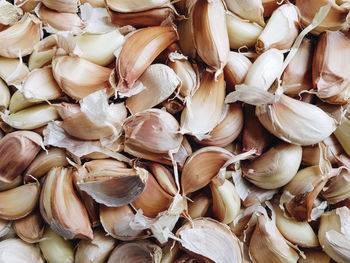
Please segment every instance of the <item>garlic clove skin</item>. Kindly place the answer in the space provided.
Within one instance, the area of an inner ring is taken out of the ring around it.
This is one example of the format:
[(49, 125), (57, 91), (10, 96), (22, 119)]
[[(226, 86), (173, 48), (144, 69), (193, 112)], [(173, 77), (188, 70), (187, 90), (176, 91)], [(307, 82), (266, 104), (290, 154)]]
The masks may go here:
[(44, 222), (40, 215), (39, 211), (33, 211), (32, 213), (21, 219), (13, 221), (13, 227), (17, 235), (24, 241), (28, 243), (35, 243), (39, 242), (42, 238), (44, 233), (44, 226), (45, 228)]
[(181, 50), (185, 56), (192, 57), (190, 58), (195, 58), (196, 54), (196, 50), (192, 28), (192, 20), (193, 20), (192, 16), (192, 12), (190, 12), (188, 18), (183, 20), (178, 23), (178, 27), (177, 27), (179, 38), (179, 43)]
[(19, 176), (15, 177), (13, 181), (9, 183), (1, 181), (0, 182), (0, 192), (12, 189), (23, 184), (23, 179), (21, 175), (17, 175)]
[(252, 22), (256, 22), (258, 24), (262, 26), (265, 26), (264, 18), (263, 14), (264, 10), (262, 1), (258, 0), (225, 0), (227, 7), (231, 12), (235, 13), (239, 16), (244, 19), (249, 20)]
[(51, 62), (52, 59), (55, 54), (55, 49), (50, 49), (48, 50), (39, 52), (39, 51), (34, 50), (29, 57), (28, 64), (28, 68), (31, 70), (38, 68), (40, 68), (45, 65), (46, 65)]
[(350, 198), (350, 172), (346, 169), (342, 169), (338, 175), (328, 181), (321, 194), (326, 199), (329, 204), (335, 204), (344, 200), (348, 198)]
[(10, 58), (0, 57), (0, 77), (8, 84), (6, 85), (21, 84), (23, 82), (29, 73), (29, 70), (27, 66), (18, 59), (16, 58)]
[(262, 0), (262, 2), (264, 13), (264, 17), (270, 17), (274, 10), (276, 10), (280, 5), (274, 0)]
[(9, 238), (11, 239), (7, 239), (0, 242), (0, 262), (7, 262), (10, 260), (17, 263), (42, 263), (44, 262), (42, 258), (41, 257), (40, 252), (34, 245), (26, 243), (20, 239), (14, 238)]
[(17, 22), (21, 18), (23, 14), (23, 10), (22, 10), (16, 6), (6, 1), (1, 1), (0, 4), (0, 26), (3, 25), (11, 25)]
[(111, 9), (117, 12), (126, 13), (134, 12), (138, 12), (152, 9), (157, 8), (164, 6), (166, 6), (170, 4), (170, 0), (148, 0), (141, 3), (139, 1), (135, 0), (126, 1), (112, 0), (106, 0), (106, 5)]

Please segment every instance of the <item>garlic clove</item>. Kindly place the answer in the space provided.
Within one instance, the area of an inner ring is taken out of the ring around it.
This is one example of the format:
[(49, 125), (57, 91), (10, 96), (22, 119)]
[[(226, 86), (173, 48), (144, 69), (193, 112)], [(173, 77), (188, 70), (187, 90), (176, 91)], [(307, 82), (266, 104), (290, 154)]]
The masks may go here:
[(150, 162), (145, 164), (157, 181), (162, 188), (169, 194), (173, 196), (175, 196), (178, 192), (174, 177), (170, 170), (166, 167), (160, 164), (154, 162)]
[(11, 97), (9, 104), (9, 109), (11, 113), (15, 113), (19, 111), (29, 107), (38, 104), (36, 103), (40, 103), (40, 100), (32, 99), (26, 99), (24, 95), (21, 91), (17, 90)]
[(16, 58), (10, 58), (0, 57), (0, 78), (1, 78), (9, 85), (17, 84), (21, 84), (27, 76), (29, 74), (29, 70), (27, 66), (18, 59)]
[(42, 238), (44, 233), (44, 228), (45, 226), (43, 220), (40, 215), (39, 211), (33, 211), (32, 213), (21, 219), (15, 220), (13, 223), (13, 227), (16, 232), (17, 235), (24, 241), (28, 243), (35, 243), (39, 242)]
[(105, 8), (105, 2), (102, 0), (82, 0), (81, 3), (82, 4), (89, 3), (92, 7), (97, 8)]
[(326, 199), (329, 204), (335, 204), (344, 200), (348, 198), (350, 198), (350, 172), (345, 168), (343, 169), (342, 169), (338, 175), (332, 178), (328, 181), (326, 185), (323, 189), (321, 195)]
[(174, 241), (169, 241), (162, 249), (163, 254), (160, 263), (173, 263), (177, 262), (175, 261), (178, 257), (180, 253), (179, 247), (175, 244), (177, 243), (174, 244)]
[(349, 155), (350, 155), (350, 139), (349, 135), (350, 127), (350, 120), (346, 119), (345, 119), (341, 125), (334, 131), (334, 134), (341, 145), (346, 153)]
[(42, 258), (41, 257), (40, 251), (33, 245), (25, 242), (20, 239), (14, 238), (9, 238), (11, 239), (7, 239), (0, 242), (0, 262), (7, 262), (10, 260), (17, 263), (42, 263), (44, 262)]
[(10, 233), (11, 227), (12, 222), (11, 221), (3, 220), (5, 219), (0, 219), (0, 238), (6, 238), (6, 236)]
[(0, 182), (0, 192), (12, 189), (23, 184), (23, 179), (21, 175), (17, 175), (19, 176), (15, 177), (13, 181), (9, 183), (1, 181)]
[(229, 50), (229, 40), (226, 25), (225, 10), (224, 5), (221, 0), (212, 1), (204, 0), (197, 0), (193, 7), (192, 16), (192, 28), (194, 39), (194, 44), (198, 54), (205, 63), (220, 74), (227, 63)]
[(310, 249), (303, 250), (303, 254), (304, 252), (306, 258), (305, 259), (301, 258), (299, 258), (298, 263), (330, 263), (331, 261), (330, 257), (325, 253), (321, 250), (311, 249)]
[(41, 2), (47, 7), (54, 10), (59, 12), (76, 13), (78, 12), (78, 0), (63, 0), (59, 1), (51, 0), (42, 0)]
[(121, 0), (123, 1), (117, 0), (106, 0), (106, 5), (111, 9), (118, 12), (125, 13), (136, 12), (148, 10), (161, 7), (166, 6), (170, 4), (169, 0), (151, 0), (143, 1), (141, 4), (139, 1), (135, 0), (127, 0), (129, 1)]
[(212, 202), (212, 201), (209, 197), (205, 195), (200, 194), (191, 199), (193, 200), (188, 202), (188, 213), (192, 220), (193, 219), (199, 218), (205, 216)]
[(195, 58), (196, 54), (196, 48), (194, 42), (194, 38), (192, 28), (192, 20), (193, 20), (192, 16), (192, 12), (190, 12), (188, 18), (181, 21), (180, 20), (177, 27), (179, 38), (179, 43), (182, 53), (186, 56), (188, 56), (192, 58)]
[(251, 182), (257, 186), (264, 189), (275, 189), (283, 186), (290, 182), (297, 172), (299, 168), (301, 162), (302, 154), (302, 150), (301, 146), (285, 143), (281, 143), (276, 145), (271, 148), (265, 153), (256, 159), (253, 160), (248, 163), (242, 163), (242, 170), (245, 177)]
[(0, 79), (0, 111), (7, 109), (9, 105), (11, 95), (8, 87), (2, 79)]
[(39, 51), (34, 50), (29, 57), (28, 64), (28, 68), (31, 70), (38, 68), (40, 68), (45, 65), (46, 65), (51, 62), (52, 59), (55, 54), (56, 50), (54, 49), (50, 49), (48, 50), (39, 52)]
[(15, 0), (14, 3), (14, 5), (19, 7), (25, 12), (29, 12), (34, 11), (36, 6), (38, 5), (39, 1), (37, 0), (27, 0), (29, 1), (23, 0)]
[(23, 13), (23, 12), (21, 9), (14, 5), (9, 2), (5, 1), (1, 1), (0, 4), (0, 25), (11, 25), (17, 22), (22, 17)]
[(252, 22), (256, 22), (258, 24), (262, 26), (266, 26), (265, 25), (263, 14), (264, 10), (263, 5), (261, 0), (227, 0), (225, 1), (227, 6), (227, 7), (231, 12), (235, 13), (239, 16), (244, 19), (249, 20)]

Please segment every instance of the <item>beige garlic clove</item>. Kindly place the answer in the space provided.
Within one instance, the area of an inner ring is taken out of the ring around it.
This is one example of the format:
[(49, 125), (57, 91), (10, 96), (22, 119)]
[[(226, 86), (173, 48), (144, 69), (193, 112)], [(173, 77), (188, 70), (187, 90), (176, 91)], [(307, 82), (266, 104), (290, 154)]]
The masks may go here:
[(209, 197), (205, 195), (200, 194), (191, 199), (191, 201), (188, 201), (188, 214), (191, 218), (192, 219), (200, 218), (205, 216), (212, 202), (212, 201)]
[(111, 237), (107, 236), (103, 230), (98, 229), (93, 232), (94, 237), (92, 241), (83, 240), (79, 241), (75, 255), (75, 259), (74, 262), (79, 263), (104, 263), (113, 249), (115, 245), (116, 241)]
[(47, 227), (44, 234), (43, 239), (39, 242), (39, 246), (42, 253), (47, 262), (50, 263), (62, 262), (67, 263), (74, 263), (74, 250), (73, 245), (70, 241), (65, 239), (59, 235), (54, 232), (51, 228)]
[(171, 171), (166, 167), (158, 163), (152, 162), (151, 163), (147, 163), (145, 164), (157, 181), (162, 188), (169, 194), (173, 196), (177, 195), (178, 190), (175, 181), (175, 179)]
[(58, 56), (53, 58), (52, 63), (52, 68), (54, 77), (60, 87), (64, 92), (75, 100), (79, 100), (84, 98), (90, 94), (95, 92), (99, 90), (107, 89), (107, 93), (111, 95), (112, 91), (109, 81), (109, 77), (111, 73), (112, 69), (106, 68), (90, 62), (84, 59), (78, 57), (62, 56)]
[(260, 25), (243, 19), (231, 13), (226, 13), (226, 23), (230, 46), (231, 49), (238, 49), (244, 46), (249, 47), (254, 47), (260, 34), (262, 33), (263, 29)]
[(256, 49), (258, 53), (262, 53), (271, 48), (275, 48), (281, 50), (290, 48), (293, 44), (295, 40), (298, 35), (299, 24), (298, 9), (292, 3), (288, 3), (282, 5), (275, 10), (272, 14), (268, 22), (264, 28), (257, 41), (256, 45)]
[(77, 13), (78, 11), (78, 7), (79, 1), (77, 0), (62, 0), (58, 1), (54, 0), (42, 0), (41, 2), (47, 7), (53, 10), (60, 12)]
[(186, 162), (183, 168), (181, 179), (181, 188), (184, 195), (194, 192), (204, 187), (209, 184), (214, 177), (219, 173), (219, 171), (227, 161), (234, 157), (232, 153), (224, 149), (219, 147), (212, 146), (210, 147), (204, 147), (192, 154), (190, 158)]
[(54, 167), (50, 170), (47, 175), (43, 186), (40, 198), (40, 211), (42, 216), (52, 229), (66, 239), (80, 238), (87, 239), (92, 239), (93, 235), (87, 212), (84, 206), (78, 197), (73, 187), (72, 175), (73, 171), (71, 168)]
[[(348, 64), (344, 62), (350, 57), (350, 38), (348, 34), (345, 34), (339, 31), (326, 31), (320, 35), (315, 51), (312, 67), (312, 78), (314, 86), (317, 92), (317, 96), (328, 103), (335, 104), (344, 104), (348, 103), (350, 96), (350, 79), (347, 74), (348, 70)], [(342, 53), (338, 55), (337, 51), (341, 49)]]
[(42, 263), (44, 262), (41, 256), (40, 252), (34, 245), (26, 243), (20, 239), (16, 238), (9, 238), (11, 239), (7, 239), (0, 242), (0, 262), (7, 262), (10, 260), (17, 263)]
[(350, 139), (349, 135), (350, 127), (350, 121), (349, 119), (345, 119), (341, 125), (334, 131), (334, 134), (341, 145), (346, 153), (349, 155), (350, 155)]
[(181, 81), (174, 71), (168, 66), (161, 64), (151, 64), (140, 77), (137, 81), (140, 81), (145, 88), (140, 92), (130, 97), (126, 101), (126, 106), (129, 110), (131, 114), (134, 114), (151, 108), (157, 105), (162, 102), (173, 94), (177, 87), (180, 85)]
[(21, 9), (14, 5), (9, 2), (5, 1), (0, 1), (0, 25), (11, 25), (17, 22), (22, 17), (23, 13), (23, 12)]
[(325, 213), (322, 215), (318, 234), (321, 247), (326, 253), (329, 256), (335, 261), (340, 263), (344, 263), (349, 262), (350, 256), (348, 248), (350, 243), (350, 231), (348, 223), (348, 218), (350, 214), (349, 208), (345, 207), (341, 207)]
[(281, 76), (282, 84), (281, 84), (284, 88), (284, 94), (293, 95), (297, 95), (304, 90), (308, 90), (312, 88), (311, 68), (312, 66), (313, 48), (312, 41), (308, 39), (304, 38), (297, 52), (284, 71), (282, 77)]
[(304, 260), (303, 258), (299, 258), (298, 263), (329, 263), (331, 262), (331, 258), (325, 253), (321, 250), (313, 249), (304, 249), (303, 252), (306, 258)]
[(195, 58), (196, 54), (196, 48), (194, 42), (194, 38), (192, 28), (192, 20), (193, 20), (192, 16), (192, 12), (190, 12), (188, 18), (185, 19), (181, 21), (180, 20), (177, 27), (179, 38), (179, 43), (181, 50), (183, 54), (192, 58)]
[(81, 3), (82, 4), (89, 3), (92, 7), (97, 8), (105, 8), (105, 1), (103, 0), (82, 0)]
[(242, 170), (245, 177), (251, 182), (257, 186), (264, 189), (275, 189), (283, 186), (290, 182), (297, 172), (299, 168), (301, 162), (302, 154), (302, 150), (301, 146), (285, 143), (281, 143), (276, 145), (271, 148), (265, 153), (256, 159), (253, 160), (248, 163), (242, 163)]
[(298, 253), (288, 244), (286, 240), (279, 231), (275, 224), (275, 222), (268, 218), (264, 215), (259, 215), (257, 219), (257, 223), (254, 231), (251, 237), (249, 245), (249, 253), (253, 261), (257, 263), (296, 263), (299, 257)]
[(13, 181), (9, 183), (1, 181), (0, 182), (0, 192), (12, 189), (22, 184), (23, 184), (23, 179), (21, 175), (17, 175), (19, 176), (15, 177)]
[(260, 25), (263, 26), (265, 25), (264, 18), (263, 14), (264, 10), (261, 0), (226, 0), (226, 4), (228, 9), (239, 16), (244, 19), (249, 20), (252, 22), (255, 22)]
[(138, 240), (138, 241), (127, 243), (123, 243), (117, 246), (112, 252), (107, 262), (108, 263), (117, 263), (121, 262), (126, 263), (140, 262), (149, 263), (157, 263), (161, 261), (162, 255), (162, 251), (160, 247), (154, 244), (147, 240)]
[(162, 51), (178, 39), (175, 29), (171, 26), (155, 26), (153, 27), (144, 28), (137, 31), (127, 38), (127, 39), (121, 50), (116, 63), (116, 71), (118, 79), (118, 85), (116, 88), (118, 92), (127, 96), (137, 93), (138, 89), (137, 86), (135, 92), (135, 83), (138, 79)]
[(0, 202), (2, 205), (0, 209), (0, 218), (2, 219), (13, 220), (22, 218), (28, 215), (34, 209), (37, 204), (39, 197), (40, 191), (40, 187), (39, 183), (29, 183), (6, 191), (0, 192)]
[(317, 106), (300, 101), (294, 99), (282, 94), (279, 100), (275, 103), (271, 105), (256, 106), (256, 114), (263, 125), (269, 132), (283, 140), (294, 144), (307, 145), (315, 144), (321, 141), (333, 133), (336, 128), (336, 121)]
[(350, 198), (350, 172), (346, 169), (348, 168), (343, 168), (338, 175), (332, 178), (328, 181), (326, 185), (323, 189), (321, 195), (326, 199), (329, 204), (335, 204), (344, 200), (348, 198)]
[[(242, 252), (241, 244), (237, 237), (224, 225), (210, 218), (198, 218), (183, 225), (176, 233), (177, 237), (179, 238), (180, 246), (190, 254), (195, 256), (204, 261), (213, 262), (231, 263), (233, 262), (240, 263), (244, 262)], [(198, 240), (206, 240), (206, 242), (198, 242)]]
[(39, 242), (42, 238), (44, 233), (44, 226), (45, 228), (44, 222), (40, 215), (39, 211), (33, 211), (32, 213), (21, 219), (13, 221), (13, 227), (17, 235), (24, 241), (28, 243), (35, 243)]
[(27, 66), (18, 59), (16, 58), (10, 58), (0, 57), (0, 78), (1, 78), (9, 85), (17, 84), (21, 84), (27, 76), (29, 74), (29, 70)]
[(214, 74), (206, 71), (203, 75), (199, 87), (193, 96), (190, 105), (186, 106), (181, 115), (181, 128), (185, 132), (197, 137), (198, 138), (212, 131), (219, 122), (221, 117), (222, 112), (224, 108), (225, 84), (223, 75), (218, 76), (218, 78), (216, 81)]
[(111, 9), (118, 12), (125, 13), (136, 12), (148, 10), (161, 7), (166, 6), (170, 4), (170, 0), (149, 0), (143, 1), (141, 4), (139, 1), (135, 0), (126, 1), (114, 0), (106, 0), (106, 5)]
[(0, 163), (0, 180), (4, 182), (10, 183), (11, 182), (28, 167), (39, 151), (42, 144), (42, 140), (41, 136), (33, 132), (29, 131), (18, 131), (7, 134), (0, 141), (0, 154), (1, 158)]
[(41, 67), (50, 63), (52, 59), (55, 54), (56, 50), (54, 49), (48, 49), (50, 50), (42, 51), (38, 51), (34, 50), (29, 57), (28, 64), (28, 68), (31, 70), (38, 68), (42, 68)]
[(40, 103), (40, 100), (34, 99), (26, 99), (24, 95), (21, 91), (17, 90), (11, 97), (9, 104), (9, 109), (11, 113), (15, 113), (19, 111), (29, 107), (37, 104)]
[(241, 105), (238, 103), (235, 103), (227, 105), (226, 103), (222, 116), (222, 119), (217, 125), (209, 134), (210, 138), (199, 141), (198, 142), (203, 145), (224, 147), (228, 145), (234, 141), (238, 137), (242, 130), (244, 122), (243, 119), (243, 111)]
[(0, 80), (0, 111), (7, 109), (9, 105), (11, 95), (8, 87), (5, 82), (1, 79)]
[(197, 0), (193, 7), (192, 16), (192, 27), (194, 38), (194, 43), (198, 54), (207, 65), (219, 73), (220, 74), (227, 63), (229, 50), (229, 40), (226, 25), (225, 10), (223, 2), (220, 0), (211, 1), (205, 0)]

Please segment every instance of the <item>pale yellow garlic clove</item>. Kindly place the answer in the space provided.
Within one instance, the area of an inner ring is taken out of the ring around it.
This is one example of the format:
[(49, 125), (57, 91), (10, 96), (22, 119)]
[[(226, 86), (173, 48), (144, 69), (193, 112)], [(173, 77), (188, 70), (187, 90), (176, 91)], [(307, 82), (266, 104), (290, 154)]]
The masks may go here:
[(229, 50), (229, 40), (226, 26), (225, 9), (221, 0), (210, 1), (206, 0), (197, 0), (193, 7), (192, 16), (192, 27), (194, 39), (194, 44), (198, 54), (207, 65), (219, 73), (221, 72), (227, 63)]
[(108, 257), (110, 253), (113, 249), (115, 245), (116, 241), (111, 237), (106, 235), (104, 231), (98, 229), (93, 232), (94, 237), (92, 241), (83, 240), (79, 241), (75, 255), (75, 259), (74, 262), (79, 263), (103, 263)]
[(256, 159), (252, 160), (251, 162), (242, 164), (242, 170), (245, 177), (251, 182), (257, 186), (264, 189), (275, 189), (283, 186), (290, 182), (297, 172), (299, 168), (301, 162), (302, 154), (302, 150), (301, 146), (285, 143), (281, 143), (276, 145), (271, 148), (265, 153)]
[(60, 1), (54, 0), (42, 0), (41, 2), (47, 7), (53, 10), (60, 12), (77, 13), (78, 11), (78, 0), (58, 0)]
[(196, 57), (196, 49), (195, 47), (193, 34), (192, 27), (192, 12), (190, 12), (189, 17), (179, 22), (177, 27), (179, 38), (179, 43), (181, 50), (183, 54), (192, 58)]
[(0, 1), (0, 25), (11, 25), (15, 23), (20, 19), (23, 14), (23, 12), (21, 9), (14, 5), (9, 2), (5, 1)]
[(192, 220), (193, 219), (200, 218), (200, 217), (204, 217), (208, 210), (212, 202), (212, 201), (208, 196), (199, 194), (190, 200), (192, 201), (188, 201), (188, 213)]
[(338, 175), (328, 181), (326, 185), (323, 189), (321, 195), (326, 199), (329, 204), (334, 204), (342, 201), (350, 197), (350, 172), (346, 169), (348, 168), (345, 168), (341, 170), (341, 171)]
[(299, 258), (298, 263), (329, 263), (331, 262), (331, 258), (325, 253), (321, 250), (313, 249), (307, 249), (302, 251), (304, 253), (306, 258), (304, 260), (303, 258)]
[(54, 77), (60, 87), (65, 93), (71, 97), (76, 100), (82, 99), (90, 94), (103, 89), (107, 89), (107, 93), (110, 94), (112, 90), (109, 81), (109, 77), (111, 73), (112, 69), (106, 68), (90, 62), (84, 59), (78, 57), (62, 56), (55, 56), (52, 61), (52, 68)]
[(118, 12), (126, 13), (143, 11), (148, 10), (155, 8), (160, 8), (158, 7), (166, 6), (170, 4), (170, 0), (149, 0), (143, 1), (141, 4), (139, 1), (135, 0), (106, 0), (106, 5), (111, 9)]
[(21, 219), (13, 221), (13, 227), (16, 232), (17, 235), (24, 241), (28, 243), (35, 243), (39, 242), (42, 238), (44, 233), (44, 228), (45, 226), (40, 214), (39, 211), (33, 211), (32, 213)]
[(148, 167), (148, 168), (159, 184), (167, 193), (174, 196), (177, 194), (178, 190), (176, 185), (174, 176), (168, 168), (160, 164), (153, 162), (144, 164)]
[(7, 262), (10, 260), (17, 263), (42, 263), (44, 262), (42, 258), (39, 250), (33, 245), (16, 238), (9, 238), (11, 239), (7, 239), (0, 242), (0, 262)]
[(244, 46), (249, 47), (254, 47), (260, 34), (262, 33), (263, 29), (260, 25), (243, 19), (231, 13), (226, 13), (226, 23), (230, 46), (231, 49), (238, 49)]
[(74, 263), (74, 250), (73, 245), (70, 241), (63, 238), (48, 227), (47, 227), (44, 234), (43, 239), (39, 242), (39, 246), (42, 253), (44, 257), (48, 263), (57, 263), (61, 262), (68, 263)]
[(30, 56), (28, 62), (28, 66), (30, 70), (37, 69), (35, 68), (40, 68), (45, 65), (51, 62), (52, 59), (55, 54), (55, 49), (50, 49), (48, 50), (39, 52), (39, 51), (34, 50)]
[(0, 191), (4, 191), (12, 189), (22, 184), (23, 184), (23, 179), (21, 175), (17, 175), (19, 176), (15, 177), (13, 181), (9, 183), (1, 181), (0, 182)]
[[(33, 132), (29, 131), (17, 131), (8, 134), (0, 140), (0, 179), (1, 181), (9, 183), (15, 180), (15, 178), (25, 170), (36, 156), (40, 149), (40, 145), (43, 144), (41, 136)], [(8, 166), (9, 162), (11, 162), (11, 166)]]
[(9, 85), (17, 84), (21, 84), (27, 76), (29, 74), (29, 70), (27, 66), (18, 59), (16, 58), (10, 58), (0, 57), (0, 77)]
[(0, 111), (1, 111), (8, 108), (10, 100), (10, 93), (9, 89), (6, 84), (1, 78), (0, 81)]
[(21, 91), (17, 90), (11, 97), (9, 104), (9, 109), (11, 113), (15, 113), (29, 107), (38, 104), (36, 103), (40, 103), (40, 100), (34, 99), (26, 99), (24, 95)]
[(317, 143), (321, 141), (333, 133), (336, 128), (336, 121), (317, 106), (293, 99), (287, 96), (282, 94), (279, 100), (275, 103), (271, 105), (256, 106), (256, 114), (263, 125), (269, 132), (283, 140), (294, 144), (305, 145), (309, 145)]
[(227, 6), (230, 11), (245, 19), (255, 22), (260, 25), (263, 26), (265, 25), (263, 14), (264, 10), (261, 0), (225, 0)]
[(28, 215), (34, 209), (37, 204), (39, 197), (40, 191), (40, 187), (39, 183), (29, 183), (6, 191), (0, 192), (0, 201), (2, 205), (0, 209), (0, 218), (9, 220), (13, 220), (22, 218)]
[(8, 28), (0, 32), (0, 56), (11, 58), (17, 58), (23, 56), (29, 55), (34, 50), (34, 45), (40, 41), (40, 34), (41, 36), (40, 27), (40, 20), (35, 16), (28, 13), (23, 16), (21, 20), (16, 23)]
[(350, 128), (350, 121), (349, 119), (345, 119), (341, 125), (334, 131), (334, 134), (343, 148), (345, 152), (349, 155), (350, 155), (350, 136), (349, 138), (350, 132), (349, 134)]

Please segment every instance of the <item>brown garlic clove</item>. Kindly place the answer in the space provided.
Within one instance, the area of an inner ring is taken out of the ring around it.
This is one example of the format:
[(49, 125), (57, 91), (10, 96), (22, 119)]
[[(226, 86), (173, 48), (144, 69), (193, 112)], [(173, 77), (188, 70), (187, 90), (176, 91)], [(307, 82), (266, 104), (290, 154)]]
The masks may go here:
[(157, 181), (162, 188), (169, 194), (173, 196), (175, 196), (178, 192), (174, 177), (171, 171), (166, 167), (160, 164), (153, 162), (145, 164)]
[(21, 175), (18, 175), (13, 181), (9, 183), (1, 181), (0, 182), (0, 192), (4, 191), (9, 190), (18, 186), (22, 184), (23, 183), (23, 179)]
[(188, 201), (188, 214), (191, 218), (192, 219), (200, 218), (205, 216), (208, 210), (210, 205), (211, 205), (212, 201), (209, 197), (205, 195), (200, 194), (191, 199), (191, 201)]
[(262, 2), (264, 13), (264, 17), (270, 17), (274, 10), (275, 10), (280, 6), (278, 2), (275, 0), (262, 0)]
[(13, 227), (17, 235), (24, 241), (28, 243), (35, 243), (39, 242), (42, 238), (44, 233), (44, 226), (45, 228), (44, 222), (40, 215), (39, 211), (33, 211), (32, 213), (21, 219), (13, 221)]

